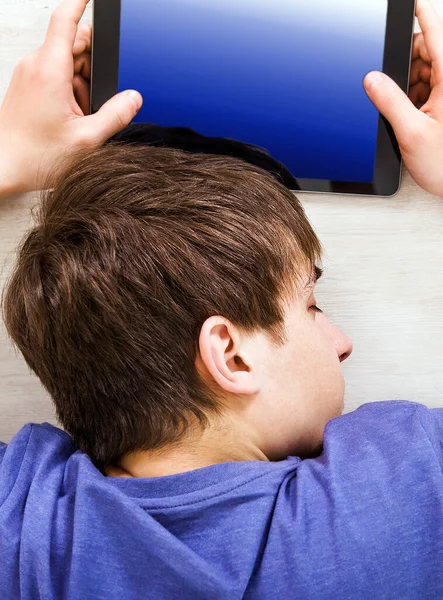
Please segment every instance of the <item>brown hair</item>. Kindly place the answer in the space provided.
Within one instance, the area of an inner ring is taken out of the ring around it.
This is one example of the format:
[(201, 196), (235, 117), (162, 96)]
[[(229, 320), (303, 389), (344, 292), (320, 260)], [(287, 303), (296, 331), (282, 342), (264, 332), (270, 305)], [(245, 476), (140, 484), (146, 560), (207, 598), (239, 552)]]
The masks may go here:
[(219, 314), (248, 331), (262, 329), (277, 335), (285, 314), (281, 299), (288, 290), (288, 283), (316, 266), (322, 250), (297, 198), (270, 175), (239, 160), (129, 144), (110, 143), (69, 166), (43, 196), (35, 227), (27, 234), (19, 249), (17, 263), (3, 296), (4, 318), (9, 335), (53, 398), (59, 422), (96, 464), (112, 463), (131, 451), (157, 449), (181, 439), (193, 415), (202, 426), (207, 426), (209, 412), (220, 413), (220, 405), (200, 381), (195, 365), (200, 327), (209, 316)]

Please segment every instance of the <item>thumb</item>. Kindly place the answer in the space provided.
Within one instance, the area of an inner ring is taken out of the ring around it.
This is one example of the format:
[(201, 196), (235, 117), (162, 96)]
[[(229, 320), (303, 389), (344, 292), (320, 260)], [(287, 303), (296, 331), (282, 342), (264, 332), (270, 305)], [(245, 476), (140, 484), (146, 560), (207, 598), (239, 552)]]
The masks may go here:
[(93, 139), (96, 144), (101, 145), (114, 135), (129, 125), (140, 109), (143, 103), (143, 99), (140, 93), (134, 90), (127, 90), (114, 96), (102, 106), (97, 113), (82, 118), (82, 122), (88, 133), (88, 137)]
[(412, 126), (425, 115), (416, 108), (405, 93), (401, 89), (390, 77), (378, 71), (374, 71), (365, 76), (364, 83), (365, 89), (370, 99), (383, 116), (390, 122), (399, 141), (407, 138)]

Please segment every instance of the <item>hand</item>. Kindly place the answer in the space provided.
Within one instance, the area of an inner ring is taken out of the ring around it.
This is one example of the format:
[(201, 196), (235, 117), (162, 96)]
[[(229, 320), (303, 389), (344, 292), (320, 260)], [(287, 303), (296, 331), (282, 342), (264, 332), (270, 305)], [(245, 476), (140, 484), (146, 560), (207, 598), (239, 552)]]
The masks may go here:
[[(443, 197), (443, 23), (429, 0), (417, 0), (417, 16), (423, 33), (415, 36), (411, 74), (411, 85), (408, 96), (385, 74), (374, 72), (367, 75), (364, 82), (367, 94), (377, 108), (391, 124), (396, 135), (405, 164), (414, 180), (424, 189), (433, 194)], [(414, 104), (423, 105), (418, 109)]]
[(434, 86), (432, 67), (432, 63), (425, 42), (424, 36), (422, 32), (414, 34), (410, 79), (409, 98), (414, 105), (420, 108), (429, 100), (431, 90)]
[(110, 99), (95, 115), (89, 115), (89, 95), (91, 32), (90, 27), (79, 24), (89, 0), (64, 0), (52, 14), (45, 41), (41, 47), (22, 59), (15, 69), (11, 83), (0, 111), (0, 191), (14, 193), (41, 189), (61, 159), (69, 163), (78, 154), (95, 149), (131, 122), (142, 104), (142, 96), (136, 91), (123, 92)]
[(92, 25), (80, 24), (78, 27), (76, 38), (73, 49), (74, 67), (73, 89), (75, 99), (81, 110), (85, 116), (90, 114), (90, 97), (91, 63), (92, 31)]

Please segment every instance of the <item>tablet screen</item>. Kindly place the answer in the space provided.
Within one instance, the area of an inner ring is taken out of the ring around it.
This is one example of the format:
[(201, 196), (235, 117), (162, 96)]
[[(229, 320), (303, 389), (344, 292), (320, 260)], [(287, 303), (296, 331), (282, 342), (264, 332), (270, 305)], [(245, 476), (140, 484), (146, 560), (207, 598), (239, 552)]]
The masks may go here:
[(204, 136), (242, 141), (268, 153), (299, 179), (331, 180), (345, 182), (373, 182), (379, 115), (364, 91), (362, 80), (369, 71), (383, 69), (388, 0), (178, 0), (121, 0), (119, 90), (137, 88), (144, 96), (144, 105), (134, 122), (152, 123), (164, 127), (186, 127)]

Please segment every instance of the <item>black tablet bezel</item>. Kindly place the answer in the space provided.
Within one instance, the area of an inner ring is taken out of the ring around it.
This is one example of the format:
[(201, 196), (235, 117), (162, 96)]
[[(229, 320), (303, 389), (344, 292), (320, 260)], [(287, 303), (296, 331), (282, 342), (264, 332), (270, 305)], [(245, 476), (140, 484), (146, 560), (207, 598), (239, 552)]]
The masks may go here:
[[(120, 33), (121, 0), (94, 0), (93, 16), (92, 78), (91, 85), (91, 113), (97, 112), (103, 104), (118, 92)], [(380, 116), (379, 121), (374, 181), (370, 183), (301, 179), (297, 180), (302, 192), (329, 193), (377, 196), (394, 196), (399, 189), (401, 177), (401, 155), (393, 130), (385, 118)], [(388, 11), (383, 71), (388, 75), (407, 93), (409, 86), (409, 80), (416, 0), (388, 0)]]

